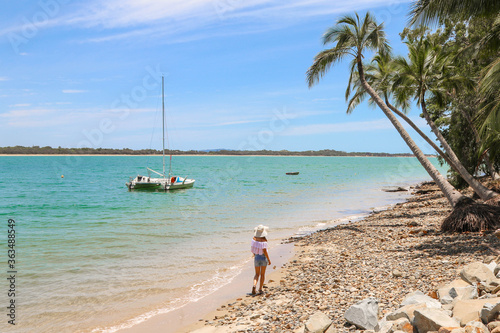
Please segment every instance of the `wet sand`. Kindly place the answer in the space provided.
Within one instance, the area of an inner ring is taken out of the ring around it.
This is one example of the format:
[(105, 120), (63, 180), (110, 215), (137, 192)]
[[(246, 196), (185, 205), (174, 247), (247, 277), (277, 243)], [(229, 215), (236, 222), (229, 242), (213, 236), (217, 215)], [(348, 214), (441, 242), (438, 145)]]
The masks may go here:
[[(178, 309), (164, 314), (160, 314), (130, 328), (119, 330), (120, 333), (160, 333), (189, 332), (205, 325), (205, 321), (200, 321), (200, 318), (206, 317), (208, 313), (220, 313), (224, 310), (225, 306), (221, 308), (221, 304), (235, 302), (239, 299), (252, 298), (246, 295), (251, 291), (254, 270), (252, 264), (254, 263), (249, 261), (249, 264), (227, 285), (196, 302), (191, 303)], [(266, 272), (266, 281), (273, 280), (279, 280), (282, 273), (280, 269), (283, 265), (291, 259), (294, 253), (294, 245), (290, 243), (286, 243), (278, 245), (270, 250), (272, 265), (269, 266)]]

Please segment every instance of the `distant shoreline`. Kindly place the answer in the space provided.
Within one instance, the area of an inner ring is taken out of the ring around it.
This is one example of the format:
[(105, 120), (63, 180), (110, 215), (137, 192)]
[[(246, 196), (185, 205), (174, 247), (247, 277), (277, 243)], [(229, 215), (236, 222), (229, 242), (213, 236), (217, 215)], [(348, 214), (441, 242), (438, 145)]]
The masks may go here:
[[(411, 158), (416, 157), (413, 155), (400, 155), (396, 154), (390, 155), (336, 155), (338, 156), (330, 155), (274, 155), (268, 154), (264, 155), (256, 154), (239, 155), (219, 154), (172, 154), (172, 156), (185, 156), (189, 157), (198, 156), (215, 157), (219, 156), (226, 157), (256, 157), (260, 156), (265, 157), (394, 157)], [(149, 155), (135, 154), (0, 154), (0, 157), (17, 156), (15, 157), (27, 156), (25, 157), (40, 156), (101, 156), (105, 157), (114, 156), (120, 157), (135, 156), (139, 157), (142, 156), (148, 157), (155, 156), (159, 157), (163, 155), (153, 154)], [(424, 155), (430, 157), (438, 157), (435, 155)]]
[[(314, 156), (367, 157), (416, 157), (412, 154), (408, 153), (389, 153), (379, 152), (375, 153), (369, 152), (347, 152), (330, 149), (326, 149), (314, 151), (310, 150), (304, 151), (295, 151), (281, 150), (277, 151), (267, 150), (242, 150), (216, 149), (214, 150), (189, 150), (187, 151), (173, 150), (164, 151), (166, 155), (182, 156), (301, 156), (305, 157)], [(62, 148), (42, 147), (36, 146), (30, 147), (16, 146), (14, 147), (0, 147), (0, 156), (102, 156), (162, 156), (162, 151), (151, 149), (134, 150), (126, 148), (121, 149), (105, 148)], [(437, 156), (432, 154), (426, 156)]]

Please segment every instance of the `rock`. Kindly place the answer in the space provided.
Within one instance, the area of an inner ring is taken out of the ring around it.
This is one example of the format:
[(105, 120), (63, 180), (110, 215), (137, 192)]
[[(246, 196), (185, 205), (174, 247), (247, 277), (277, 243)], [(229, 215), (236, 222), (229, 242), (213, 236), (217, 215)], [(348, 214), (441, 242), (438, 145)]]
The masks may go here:
[(495, 261), (491, 261), (491, 262), (487, 264), (485, 262), (485, 266), (488, 267), (495, 275), (495, 269), (497, 265)]
[(324, 332), (327, 333), (336, 333), (338, 332), (336, 328), (335, 329), (334, 325), (330, 325), (330, 327)]
[(492, 281), (488, 281), (480, 282), (478, 285), (478, 289), (485, 292), (486, 293), (490, 294), (491, 293), (493, 294), (499, 291), (500, 289), (499, 284), (500, 280), (497, 279)]
[(491, 262), (496, 260), (496, 257), (494, 256), (488, 256), (486, 257), (485, 257), (483, 261), (485, 265), (486, 264), (487, 265), (491, 263)]
[(496, 236), (499, 240), (500, 238), (500, 229), (498, 229), (493, 233), (495, 237)]
[(465, 333), (490, 333), (488, 328), (482, 323), (479, 321), (472, 321), (468, 323), (467, 323), (464, 328), (465, 329)]
[(361, 329), (366, 330), (373, 330), (378, 323), (378, 300), (374, 298), (368, 298), (357, 303), (349, 308), (346, 312), (344, 316), (347, 322), (352, 324)]
[(495, 303), (500, 302), (500, 298), (496, 297), (497, 298), (488, 299), (466, 300), (461, 300), (457, 301), (453, 310), (453, 318), (459, 320), (463, 327), (467, 323), (474, 320), (478, 321), (482, 319), (480, 319), (480, 313), (482, 309), (485, 304), (489, 303), (497, 304)]
[(419, 309), (414, 312), (415, 316), (413, 322), (413, 327), (414, 325), (419, 333), (426, 333), (430, 331), (438, 331), (442, 327), (460, 327), (460, 324), (457, 320), (450, 317), (441, 309), (431, 308), (433, 309)]
[(445, 305), (453, 303), (454, 299), (453, 297), (449, 295), (446, 295), (440, 298), (440, 300), (441, 304)]
[(395, 277), (402, 277), (403, 273), (398, 270), (394, 270), (392, 273), (392, 276)]
[(474, 262), (464, 267), (460, 273), (461, 278), (470, 284), (477, 283), (485, 282), (486, 284), (490, 284), (492, 282), (497, 280), (495, 276), (491, 270), (487, 266), (480, 262)]
[(496, 328), (499, 327), (500, 327), (500, 321), (494, 321), (489, 323), (488, 322), (487, 326), (490, 331), (491, 331)]
[[(488, 302), (484, 304), (482, 309), (481, 310), (480, 315), (482, 322), (487, 324), (495, 319), (498, 314), (500, 311), (500, 302), (493, 303), (489, 302)], [(493, 299), (489, 299), (490, 301)]]
[(391, 321), (396, 320), (400, 318), (405, 318), (409, 319), (410, 322), (412, 322), (414, 317), (414, 311), (417, 309), (423, 309), (428, 307), (425, 303), (419, 303), (417, 304), (412, 304), (406, 305), (391, 313), (386, 316), (387, 320)]
[(408, 187), (393, 186), (391, 187), (382, 188), (382, 191), (387, 192), (406, 192), (410, 190), (410, 188)]
[(465, 333), (465, 329), (460, 327), (461, 328), (455, 327), (441, 327), (438, 331), (438, 333)]
[(412, 304), (417, 304), (424, 303), (429, 308), (441, 308), (441, 303), (438, 301), (426, 295), (420, 291), (416, 291), (416, 292), (410, 294), (405, 298), (401, 304), (403, 306), (409, 305)]
[(301, 326), (293, 331), (293, 333), (305, 333), (305, 326), (301, 325), (303, 326)]
[(406, 333), (413, 333), (414, 328), (413, 327), (410, 322), (407, 318), (401, 318), (397, 320), (392, 322), (391, 328), (389, 329), (388, 333), (394, 333), (398, 331)]
[(452, 298), (459, 300), (477, 299), (478, 297), (477, 286), (478, 285), (474, 284), (466, 287), (454, 287), (450, 289), (449, 294)]
[(477, 285), (471, 285), (463, 280), (456, 280), (438, 289), (438, 293), (439, 299), (442, 304), (450, 304), (454, 300), (474, 299), (478, 297), (477, 290)]
[(378, 322), (374, 329), (376, 331), (374, 332), (384, 333), (388, 333), (389, 331), (392, 327), (392, 321), (388, 321), (385, 316), (381, 321)]
[(332, 320), (325, 314), (321, 312), (315, 312), (309, 319), (306, 323), (305, 326), (305, 332), (318, 333), (322, 333), (326, 331), (332, 323)]
[(451, 282), (438, 288), (438, 296), (441, 297), (449, 294), (450, 289), (455, 288), (453, 287), (458, 288), (470, 286), (472, 284), (470, 284), (462, 279), (456, 279), (458, 280), (454, 280)]

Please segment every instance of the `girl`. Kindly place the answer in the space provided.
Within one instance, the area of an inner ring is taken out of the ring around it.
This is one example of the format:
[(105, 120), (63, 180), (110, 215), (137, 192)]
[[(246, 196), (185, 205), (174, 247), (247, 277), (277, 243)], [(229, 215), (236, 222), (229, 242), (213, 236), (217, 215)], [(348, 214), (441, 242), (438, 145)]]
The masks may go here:
[(253, 253), (254, 257), (255, 274), (253, 282), (253, 286), (251, 294), (255, 296), (257, 284), (260, 276), (260, 285), (258, 295), (263, 294), (263, 288), (265, 276), (267, 265), (271, 265), (271, 261), (268, 254), (267, 247), (267, 240), (265, 237), (269, 228), (260, 224), (259, 226), (254, 229), (254, 237), (251, 243), (251, 252)]

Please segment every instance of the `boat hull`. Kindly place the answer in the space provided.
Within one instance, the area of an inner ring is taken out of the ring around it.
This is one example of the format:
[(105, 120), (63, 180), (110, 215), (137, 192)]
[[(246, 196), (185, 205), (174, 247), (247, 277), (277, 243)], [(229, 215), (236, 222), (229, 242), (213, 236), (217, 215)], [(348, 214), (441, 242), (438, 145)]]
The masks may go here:
[(178, 177), (172, 177), (171, 179), (163, 178), (154, 178), (139, 176), (127, 183), (126, 184), (129, 190), (165, 190), (163, 191), (190, 188), (194, 186), (195, 180)]

